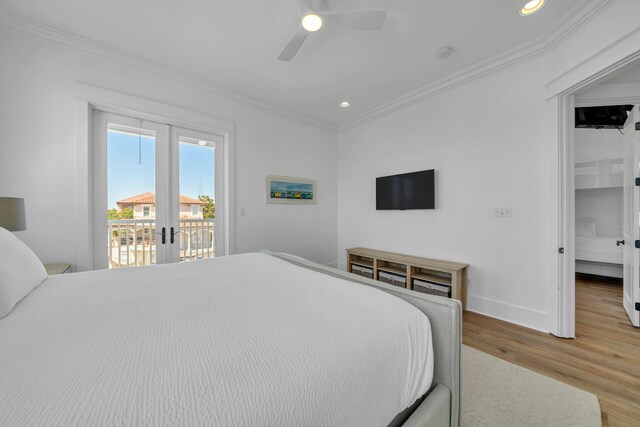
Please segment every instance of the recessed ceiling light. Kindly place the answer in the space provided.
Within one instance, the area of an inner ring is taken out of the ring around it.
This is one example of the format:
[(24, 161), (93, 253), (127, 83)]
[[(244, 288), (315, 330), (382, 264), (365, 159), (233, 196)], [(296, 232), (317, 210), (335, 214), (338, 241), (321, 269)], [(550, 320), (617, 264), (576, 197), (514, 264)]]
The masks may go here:
[(532, 14), (540, 10), (544, 5), (545, 4), (545, 0), (530, 0), (524, 5), (520, 11), (520, 15), (525, 16), (527, 16)]
[(198, 143), (199, 146), (205, 146), (207, 145), (207, 141), (203, 140), (199, 140)]
[(301, 25), (305, 30), (309, 32), (313, 32), (317, 31), (322, 28), (323, 23), (322, 18), (318, 15), (314, 13), (307, 13), (302, 19)]
[(342, 108), (346, 108), (350, 107), (350, 103), (348, 101), (344, 101), (340, 103), (340, 107)]

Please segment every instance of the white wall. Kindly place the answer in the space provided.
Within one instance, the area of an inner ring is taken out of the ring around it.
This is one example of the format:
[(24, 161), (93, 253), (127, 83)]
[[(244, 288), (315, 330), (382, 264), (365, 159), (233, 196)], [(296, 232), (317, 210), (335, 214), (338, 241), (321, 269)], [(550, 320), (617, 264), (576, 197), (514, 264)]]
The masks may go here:
[[(593, 106), (591, 105), (632, 104), (638, 104), (640, 97), (640, 81), (620, 81), (613, 79), (576, 94), (576, 104)], [(637, 69), (637, 78), (640, 79), (640, 69)]]
[[(225, 118), (237, 123), (235, 176), (236, 180), (236, 252), (245, 252), (266, 248), (294, 253), (322, 263), (334, 263), (337, 238), (336, 199), (336, 132), (292, 120), (236, 100), (232, 100), (203, 89), (39, 39), (21, 37), (0, 30), (0, 195), (25, 197), (27, 208), (28, 231), (17, 234), (46, 262), (75, 262), (77, 230), (73, 222), (76, 193), (75, 171), (76, 167), (74, 96), (77, 81)], [(318, 204), (295, 206), (269, 205), (265, 203), (265, 178), (267, 174), (307, 177), (318, 180)], [(238, 217), (239, 208), (245, 208), (246, 216)]]
[[(612, 245), (623, 237), (623, 187), (609, 187), (608, 188), (576, 189), (575, 196), (575, 212), (576, 224), (580, 223), (580, 218), (595, 218), (597, 237), (609, 237)], [(622, 135), (618, 130), (606, 129), (576, 129), (574, 135), (574, 161), (579, 162), (606, 159), (620, 159), (624, 157), (624, 149)], [(604, 264), (580, 260), (579, 251), (576, 257), (576, 272), (614, 277), (622, 277), (622, 251), (620, 251), (619, 266), (610, 263)], [(589, 240), (576, 238), (576, 245), (578, 250), (580, 245), (588, 245)], [(577, 225), (576, 230), (576, 236), (580, 236), (581, 231)]]
[[(623, 194), (622, 187), (612, 188), (584, 189), (576, 190), (575, 207), (575, 218), (596, 218), (596, 235), (602, 237), (621, 238), (623, 231)], [(576, 162), (590, 161), (604, 159), (621, 159), (624, 155), (623, 145), (621, 135), (618, 130), (604, 129), (576, 129), (574, 136), (575, 140), (574, 157)]]
[(624, 154), (622, 141), (620, 131), (613, 129), (575, 129), (574, 140), (575, 147), (574, 150), (574, 158), (575, 162), (591, 161), (593, 160), (622, 158)]
[(576, 190), (576, 219), (581, 218), (596, 218), (596, 237), (610, 237), (612, 241), (621, 239), (623, 235), (623, 190), (621, 186), (616, 188), (608, 188)]
[[(513, 68), (436, 96), (363, 125), (345, 130), (339, 135), (339, 263), (345, 263), (344, 248), (360, 246), (470, 263), (467, 308), (544, 329), (549, 289), (543, 285), (546, 271), (545, 242), (549, 204), (548, 193), (542, 190), (548, 182), (547, 170), (548, 140), (545, 127), (527, 117), (544, 117), (545, 99), (541, 91), (543, 64), (540, 60), (528, 62), (527, 67)], [(432, 168), (437, 170), (438, 209), (434, 210), (400, 211), (375, 211), (375, 177)], [(493, 218), (493, 207), (512, 207), (513, 218)], [(520, 80), (532, 83), (523, 85)]]
[[(338, 260), (344, 267), (346, 247), (362, 246), (469, 263), (468, 309), (546, 331), (557, 329), (558, 257), (559, 236), (557, 226), (558, 105), (555, 95), (638, 50), (640, 22), (629, 17), (640, 13), (640, 2), (619, 0), (547, 53), (488, 76), (464, 84), (378, 118), (341, 130), (339, 137), (338, 195), (339, 217)], [(375, 177), (430, 168), (438, 170), (439, 208), (431, 211), (404, 211), (376, 212), (375, 207)], [(493, 207), (512, 207), (513, 218), (493, 218)]]

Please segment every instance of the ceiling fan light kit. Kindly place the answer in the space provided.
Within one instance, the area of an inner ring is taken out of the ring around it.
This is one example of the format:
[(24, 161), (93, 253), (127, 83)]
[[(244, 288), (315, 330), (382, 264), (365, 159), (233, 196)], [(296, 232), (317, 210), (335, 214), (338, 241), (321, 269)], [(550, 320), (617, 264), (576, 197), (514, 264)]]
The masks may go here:
[(317, 31), (322, 28), (323, 22), (321, 17), (315, 13), (311, 12), (303, 16), (302, 21), (301, 19), (301, 24), (304, 29), (309, 32), (313, 32)]
[(378, 31), (382, 28), (386, 19), (386, 12), (382, 11), (352, 11), (338, 12), (318, 11), (313, 8), (311, 3), (307, 0), (297, 0), (300, 11), (301, 17), (300, 25), (295, 33), (278, 57), (282, 61), (290, 61), (297, 53), (308, 36), (312, 33), (316, 32), (322, 28), (325, 22), (351, 30), (364, 31)]

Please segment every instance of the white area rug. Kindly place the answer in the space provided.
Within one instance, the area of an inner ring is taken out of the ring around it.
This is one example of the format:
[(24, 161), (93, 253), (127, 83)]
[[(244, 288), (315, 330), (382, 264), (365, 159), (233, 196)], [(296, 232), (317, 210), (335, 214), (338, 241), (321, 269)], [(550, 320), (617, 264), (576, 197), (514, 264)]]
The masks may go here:
[(507, 426), (511, 427), (520, 426), (578, 426), (582, 427), (601, 426), (601, 416), (599, 403), (596, 396), (592, 394), (463, 345), (462, 358), (462, 427), (480, 426), (495, 427)]

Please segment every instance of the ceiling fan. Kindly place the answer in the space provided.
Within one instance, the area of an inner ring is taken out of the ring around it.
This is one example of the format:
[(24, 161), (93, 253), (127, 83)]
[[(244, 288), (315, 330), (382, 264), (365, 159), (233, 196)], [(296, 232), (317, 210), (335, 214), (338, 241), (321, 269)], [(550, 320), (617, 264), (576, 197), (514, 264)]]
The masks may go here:
[(362, 31), (375, 31), (379, 30), (383, 27), (386, 17), (386, 12), (377, 10), (359, 11), (332, 12), (324, 10), (325, 0), (320, 2), (320, 7), (314, 9), (312, 0), (296, 0), (299, 7), (301, 18), (300, 25), (289, 42), (278, 57), (279, 60), (285, 61), (289, 61), (296, 55), (303, 43), (310, 34), (321, 29), (324, 23), (334, 24), (348, 29)]

